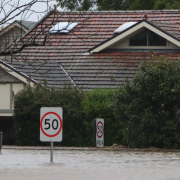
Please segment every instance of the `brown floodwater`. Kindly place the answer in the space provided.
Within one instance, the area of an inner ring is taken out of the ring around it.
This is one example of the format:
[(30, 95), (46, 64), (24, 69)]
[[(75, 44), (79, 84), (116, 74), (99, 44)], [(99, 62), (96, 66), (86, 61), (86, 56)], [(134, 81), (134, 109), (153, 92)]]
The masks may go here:
[(0, 180), (69, 180), (139, 180), (180, 180), (180, 152), (132, 152), (110, 151), (94, 151), (62, 150), (54, 150), (54, 157), (53, 155), (54, 162), (50, 164), (50, 154), (49, 150), (17, 150), (3, 149), (0, 155)]

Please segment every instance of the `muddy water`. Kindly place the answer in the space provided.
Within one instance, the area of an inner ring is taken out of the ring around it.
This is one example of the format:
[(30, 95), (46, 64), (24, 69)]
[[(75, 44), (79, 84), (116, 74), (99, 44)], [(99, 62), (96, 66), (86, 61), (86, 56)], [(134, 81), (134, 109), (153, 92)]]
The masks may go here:
[(4, 149), (0, 155), (0, 180), (60, 180), (101, 180), (99, 179), (108, 180), (180, 180), (180, 153), (173, 153), (169, 152), (165, 153), (161, 152), (131, 152), (97, 151), (74, 151), (58, 150), (54, 151), (54, 163), (50, 163), (50, 155), (48, 150), (12, 150)]

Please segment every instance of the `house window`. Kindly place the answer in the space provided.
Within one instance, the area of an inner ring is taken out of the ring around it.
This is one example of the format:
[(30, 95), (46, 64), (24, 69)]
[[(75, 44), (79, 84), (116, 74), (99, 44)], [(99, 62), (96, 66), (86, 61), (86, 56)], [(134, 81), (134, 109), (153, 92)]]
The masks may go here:
[(59, 23), (58, 23), (49, 30), (50, 35), (51, 34), (60, 33), (70, 33), (68, 32), (75, 28), (78, 24), (77, 22), (61, 22)]
[(166, 46), (166, 39), (165, 39), (157, 34), (149, 30), (144, 30), (144, 31), (138, 34), (131, 38), (130, 39), (130, 46)]

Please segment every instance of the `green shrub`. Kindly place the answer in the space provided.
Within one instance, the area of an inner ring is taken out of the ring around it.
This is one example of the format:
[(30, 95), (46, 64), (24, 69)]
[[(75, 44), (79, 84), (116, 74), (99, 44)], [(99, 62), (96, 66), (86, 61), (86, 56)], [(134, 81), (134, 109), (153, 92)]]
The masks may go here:
[(58, 144), (69, 146), (82, 146), (84, 142), (83, 133), (84, 133), (83, 129), (84, 125), (82, 121), (85, 120), (84, 119), (81, 107), (81, 102), (84, 97), (84, 93), (76, 88), (66, 87), (62, 90), (56, 91), (53, 89), (50, 90), (44, 87), (38, 85), (34, 88), (30, 87), (27, 87), (27, 90), (20, 91), (14, 98), (14, 113), (15, 125), (16, 145), (46, 145), (48, 144), (40, 141), (40, 107), (63, 107), (63, 141)]
[(140, 68), (140, 72), (134, 77), (132, 81), (127, 81), (123, 87), (115, 90), (111, 89), (95, 89), (86, 93), (76, 88), (66, 87), (62, 90), (50, 90), (44, 87), (38, 85), (33, 88), (27, 86), (27, 90), (21, 91), (14, 97), (14, 116), (15, 122), (16, 144), (19, 145), (48, 145), (45, 143), (40, 142), (40, 107), (63, 107), (63, 141), (57, 145), (74, 146), (93, 146), (93, 123), (94, 118), (103, 118), (105, 122), (105, 145), (111, 145), (114, 143), (125, 145), (132, 147), (144, 148), (148, 147), (171, 148), (180, 148), (180, 128), (179, 117), (177, 117), (177, 112), (180, 108), (180, 61), (160, 60), (142, 64)]
[(128, 124), (124, 130), (124, 137), (125, 143), (131, 147), (136, 147), (143, 148), (148, 147), (171, 148), (179, 148), (180, 144), (180, 127), (179, 120), (177, 116), (177, 112), (180, 107), (180, 61), (161, 60), (157, 60), (152, 62), (142, 64), (140, 72), (136, 75), (132, 81), (127, 81), (122, 89), (121, 88), (117, 94), (114, 110), (115, 117), (120, 121), (123, 121)]
[(116, 143), (120, 144), (121, 143), (123, 138), (122, 135), (122, 131), (123, 125), (120, 121), (115, 119), (113, 113), (113, 103), (114, 99), (113, 98), (117, 90), (109, 89), (98, 89), (98, 88), (88, 92), (82, 102), (82, 105), (83, 111), (85, 115), (85, 121), (83, 121), (85, 125), (87, 134), (86, 139), (87, 137), (86, 141), (90, 143), (89, 144), (91, 147), (93, 144), (93, 123), (94, 118), (102, 118), (104, 119), (105, 145), (113, 145), (111, 144)]

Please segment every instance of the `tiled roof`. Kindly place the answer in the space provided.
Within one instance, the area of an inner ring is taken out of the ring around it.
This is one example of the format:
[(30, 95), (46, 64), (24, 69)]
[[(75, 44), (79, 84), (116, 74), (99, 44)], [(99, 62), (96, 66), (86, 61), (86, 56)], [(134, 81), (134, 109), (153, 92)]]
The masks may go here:
[[(139, 69), (140, 62), (141, 63), (147, 61), (154, 60), (156, 55), (157, 56), (163, 55), (165, 54), (155, 53), (138, 53), (112, 52), (105, 53), (101, 52), (103, 53), (97, 53), (86, 56), (82, 56), (72, 62), (71, 61), (71, 66), (68, 66), (64, 65), (65, 69), (68, 71), (72, 78), (76, 83), (77, 87), (82, 85), (85, 89), (91, 89), (96, 87), (107, 88), (115, 88), (123, 85), (124, 81), (128, 79), (129, 80), (133, 79), (135, 72), (136, 74)], [(175, 60), (179, 59), (180, 53), (169, 53), (165, 56), (171, 60)]]
[[(43, 33), (47, 33), (52, 26), (59, 22), (80, 22), (69, 34), (61, 34), (49, 35), (46, 46), (40, 46), (28, 47), (23, 50), (21, 54), (14, 55), (12, 65), (28, 75), (30, 75), (36, 80), (42, 82), (45, 78), (48, 82), (49, 86), (54, 86), (61, 89), (64, 84), (69, 82), (73, 84), (73, 85), (82, 86), (86, 89), (91, 89), (95, 87), (109, 87), (113, 88), (119, 86), (121, 86), (126, 78), (131, 79), (138, 70), (139, 63), (146, 59), (149, 53), (137, 53), (133, 52), (129, 53), (115, 52), (103, 52), (96, 54), (89, 54), (87, 53), (89, 49), (97, 45), (108, 38), (114, 36), (114, 30), (124, 23), (127, 22), (137, 22), (143, 19), (146, 13), (148, 17), (148, 20), (153, 22), (157, 26), (167, 31), (178, 38), (179, 38), (180, 12), (179, 10), (170, 10), (164, 11), (134, 11), (92, 12), (51, 12), (28, 33), (25, 38), (38, 36), (37, 37), (38, 42), (43, 42)], [(163, 53), (171, 58), (177, 59), (180, 53), (170, 54)]]
[(176, 23), (170, 23), (156, 22), (151, 22), (154, 24), (158, 27), (165, 31), (169, 33), (180, 40), (180, 25)]
[(31, 78), (35, 80), (36, 80), (37, 83), (44, 83), (44, 81), (47, 81), (49, 87), (62, 88), (64, 87), (65, 83), (73, 85), (75, 85), (71, 78), (66, 72), (62, 66), (57, 62), (45, 62), (47, 63), (41, 62), (42, 63), (35, 62), (31, 63), (26, 61), (27, 62), (17, 61), (13, 61), (12, 63), (8, 62), (12, 66), (17, 69), (21, 72), (23, 72)]

